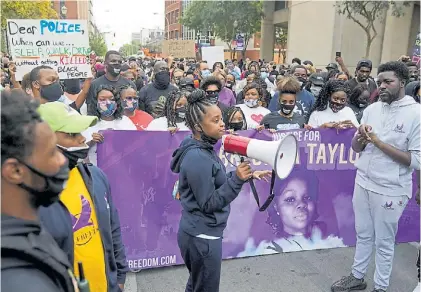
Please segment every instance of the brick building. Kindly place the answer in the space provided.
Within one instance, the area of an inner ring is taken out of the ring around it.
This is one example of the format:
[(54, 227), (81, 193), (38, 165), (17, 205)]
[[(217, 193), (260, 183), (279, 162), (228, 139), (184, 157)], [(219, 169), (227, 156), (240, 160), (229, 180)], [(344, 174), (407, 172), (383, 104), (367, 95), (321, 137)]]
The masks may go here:
[[(61, 0), (59, 1), (51, 1), (52, 8), (56, 11), (60, 19), (83, 19), (88, 21), (88, 26), (89, 32), (97, 32), (97, 29), (95, 25), (93, 14), (93, 7), (92, 0)], [(62, 8), (65, 7), (65, 9)]]
[(179, 22), (179, 17), (181, 16), (182, 10), (182, 1), (180, 0), (168, 0), (170, 1), (165, 1), (165, 35), (167, 39), (181, 39), (182, 37), (182, 26)]

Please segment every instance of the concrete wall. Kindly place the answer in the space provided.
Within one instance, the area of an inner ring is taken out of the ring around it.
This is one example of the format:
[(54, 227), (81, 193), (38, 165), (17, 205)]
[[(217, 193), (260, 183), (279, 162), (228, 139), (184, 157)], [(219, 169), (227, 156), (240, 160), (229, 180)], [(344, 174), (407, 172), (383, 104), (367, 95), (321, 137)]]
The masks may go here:
[[(345, 62), (352, 75), (359, 60), (363, 59), (365, 56), (366, 46), (367, 40), (365, 31), (351, 19), (347, 19), (344, 15), (338, 15), (338, 17), (342, 19), (343, 23), (341, 35), (341, 41), (340, 51)], [(383, 37), (385, 24), (378, 20), (376, 20), (374, 25), (378, 33), (371, 46), (369, 58), (373, 63), (373, 67), (377, 67), (380, 62), (383, 45)], [(333, 52), (332, 61), (334, 61), (335, 56), (335, 52)], [(360, 19), (364, 25), (364, 20), (361, 18), (357, 18), (359, 21)]]
[(410, 33), (407, 51), (407, 55), (412, 56), (416, 38), (417, 34), (420, 33), (420, 7), (419, 3), (418, 3), (414, 5), (414, 9), (413, 9)]
[[(289, 64), (294, 57), (298, 57), (303, 61), (307, 59), (311, 60), (317, 68), (323, 68), (330, 62), (334, 62), (336, 53), (340, 51), (347, 67), (353, 73), (358, 61), (365, 57), (365, 50), (367, 41), (365, 32), (357, 23), (336, 12), (335, 1), (292, 1), (288, 9), (281, 10), (274, 13), (274, 23), (283, 23), (285, 19), (285, 13), (289, 13), (288, 26), (288, 45), (287, 60)], [(390, 12), (385, 13), (383, 20), (379, 19), (374, 22), (378, 34), (371, 46), (369, 58), (373, 63), (373, 75), (380, 63), (392, 60), (397, 60), (400, 56), (411, 52), (420, 23), (419, 5), (413, 5), (405, 8), (405, 15), (400, 18), (393, 17)], [(364, 19), (356, 17), (364, 24)]]
[[(381, 61), (386, 62), (392, 60), (396, 60), (402, 55), (406, 54), (408, 49), (410, 32), (411, 30), (411, 24), (413, 8), (413, 4), (409, 7), (405, 7), (404, 11), (405, 15), (399, 18), (392, 16), (390, 10), (388, 13), (386, 18), (384, 39), (383, 42), (383, 50), (381, 56)], [(419, 21), (418, 24), (419, 27)]]
[(330, 1), (293, 1), (289, 8), (288, 32), (287, 57), (287, 61), (289, 64), (294, 57), (298, 57), (303, 61), (307, 59), (311, 60), (316, 67), (323, 68), (331, 61), (335, 18), (334, 2)]

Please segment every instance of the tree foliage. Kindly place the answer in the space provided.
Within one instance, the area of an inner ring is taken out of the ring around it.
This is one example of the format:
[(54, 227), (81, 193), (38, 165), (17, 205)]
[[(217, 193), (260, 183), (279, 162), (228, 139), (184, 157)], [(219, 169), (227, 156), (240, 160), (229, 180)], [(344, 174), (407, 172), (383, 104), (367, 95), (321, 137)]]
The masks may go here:
[(105, 56), (106, 53), (108, 49), (104, 38), (104, 35), (100, 33), (92, 33), (92, 31), (89, 35), (89, 41), (90, 49), (95, 52), (97, 56)]
[(139, 41), (132, 41), (132, 42), (128, 44), (124, 44), (121, 48), (120, 46), (119, 52), (123, 55), (121, 56), (127, 57), (132, 55), (136, 55), (141, 48), (141, 45)]
[[(278, 48), (278, 54), (279, 58), (282, 54), (283, 58), (283, 62), (285, 62), (286, 58), (287, 41), (288, 37), (288, 30), (284, 28), (277, 26), (275, 29), (275, 42)], [(280, 60), (280, 58), (277, 59)]]
[(6, 47), (5, 38), (5, 31), (7, 23), (7, 19), (54, 19), (58, 18), (57, 12), (53, 9), (51, 5), (51, 1), (41, 0), (43, 1), (12, 1), (2, 0), (1, 3), (1, 19), (2, 41), (2, 51), (4, 51)]
[(410, 1), (387, 1), (383, 0), (369, 1), (362, 1), (346, 0), (344, 1), (338, 1), (336, 5), (338, 13), (345, 15), (347, 18), (352, 20), (363, 29), (366, 34), (367, 41), (366, 46), (365, 58), (369, 58), (371, 45), (378, 34), (375, 24), (376, 19), (385, 22), (385, 16), (388, 10), (391, 9), (391, 16), (400, 17), (404, 15), (403, 8), (410, 5)]
[[(244, 34), (244, 53), (253, 34), (260, 30), (261, 20), (263, 16), (261, 1), (194, 1), (187, 8), (180, 20), (182, 24), (191, 29), (198, 31), (211, 31), (217, 37), (224, 41), (228, 46), (231, 51), (233, 49), (231, 44), (234, 39), (237, 32)], [(234, 23), (238, 25), (235, 27)]]

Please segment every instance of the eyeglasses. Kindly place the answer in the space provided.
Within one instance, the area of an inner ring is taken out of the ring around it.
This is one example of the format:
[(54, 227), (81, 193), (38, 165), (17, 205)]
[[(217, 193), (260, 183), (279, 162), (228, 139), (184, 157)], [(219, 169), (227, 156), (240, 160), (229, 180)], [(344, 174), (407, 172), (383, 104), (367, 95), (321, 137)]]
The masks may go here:
[(207, 96), (208, 95), (212, 95), (216, 93), (218, 93), (218, 91), (206, 91)]

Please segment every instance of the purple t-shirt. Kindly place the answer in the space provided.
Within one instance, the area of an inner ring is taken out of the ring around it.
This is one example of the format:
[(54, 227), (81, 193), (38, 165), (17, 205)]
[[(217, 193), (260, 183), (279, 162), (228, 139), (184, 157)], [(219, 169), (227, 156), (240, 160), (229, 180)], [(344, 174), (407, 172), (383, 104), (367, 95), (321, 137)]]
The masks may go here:
[(218, 101), (229, 107), (233, 106), (236, 104), (236, 100), (234, 95), (232, 91), (229, 89), (225, 87), (223, 87), (223, 88), (219, 93), (219, 97)]

